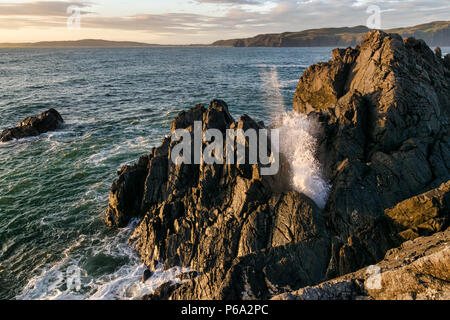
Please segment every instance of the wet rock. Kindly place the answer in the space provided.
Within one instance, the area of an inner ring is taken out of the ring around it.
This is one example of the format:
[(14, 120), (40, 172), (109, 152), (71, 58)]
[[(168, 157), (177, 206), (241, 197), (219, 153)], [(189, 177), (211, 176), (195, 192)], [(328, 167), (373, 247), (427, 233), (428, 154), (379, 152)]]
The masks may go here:
[(16, 128), (6, 129), (0, 133), (0, 142), (7, 142), (16, 139), (21, 139), (23, 138), (37, 136), (44, 133), (58, 129), (64, 122), (64, 121), (60, 114), (54, 109), (50, 109), (37, 116), (31, 117), (26, 118), (15, 127)]
[(146, 295), (142, 298), (143, 300), (154, 301), (165, 300), (169, 300), (171, 294), (175, 289), (179, 287), (179, 284), (174, 284), (171, 282), (166, 282), (157, 288), (152, 294)]
[(143, 195), (143, 186), (147, 173), (147, 169), (149, 158), (143, 155), (137, 164), (130, 166), (125, 166), (118, 172), (119, 178), (112, 184), (108, 208), (105, 215), (105, 220), (108, 226), (125, 227), (133, 217), (139, 217), (141, 212), (140, 208)]
[(444, 64), (446, 68), (450, 70), (450, 54), (447, 54), (444, 58)]
[[(166, 137), (160, 146), (154, 149), (150, 155), (141, 159), (137, 165), (124, 167), (112, 187), (106, 218), (109, 225), (119, 227), (127, 224), (134, 217), (143, 217), (130, 240), (137, 249), (146, 265), (153, 269), (159, 261), (167, 268), (178, 266), (190, 267), (201, 275), (182, 284), (171, 292), (171, 298), (182, 299), (243, 298), (247, 295), (257, 298), (268, 297), (286, 287), (295, 288), (324, 280), (329, 256), (329, 240), (321, 211), (313, 201), (304, 195), (289, 190), (289, 184), (285, 179), (287, 163), (282, 161), (282, 168), (276, 176), (261, 176), (262, 164), (206, 164), (203, 159), (201, 164), (187, 164), (175, 165), (170, 158), (175, 142)], [(236, 121), (231, 117), (225, 102), (214, 99), (208, 108), (198, 105), (187, 111), (181, 112), (172, 124), (172, 133), (177, 129), (186, 129), (193, 138), (194, 121), (201, 121), (201, 130), (217, 129), (224, 137), (227, 129), (263, 129), (263, 125), (245, 115)], [(304, 268), (280, 275), (283, 266), (294, 266), (316, 253), (321, 252), (321, 258), (306, 264)], [(249, 142), (245, 140), (244, 147), (248, 158)], [(255, 274), (262, 272), (265, 267), (264, 277), (254, 278)], [(236, 272), (242, 268), (247, 271), (237, 277)], [(259, 280), (270, 282), (270, 289)], [(204, 142), (202, 146), (203, 150), (209, 146)], [(241, 288), (248, 287), (248, 293)]]
[(147, 269), (146, 269), (143, 274), (142, 277), (142, 282), (145, 283), (151, 276), (152, 278), (153, 272), (151, 270)]

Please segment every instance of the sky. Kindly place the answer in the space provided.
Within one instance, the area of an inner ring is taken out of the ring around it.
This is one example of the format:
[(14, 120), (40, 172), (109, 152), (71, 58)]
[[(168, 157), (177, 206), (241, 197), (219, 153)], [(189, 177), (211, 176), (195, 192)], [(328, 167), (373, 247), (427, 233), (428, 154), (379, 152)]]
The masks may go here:
[(450, 0), (280, 0), (139, 0), (69, 0), (51, 1), (3, 0), (0, 3), (0, 43), (92, 39), (101, 39), (121, 41), (134, 41), (163, 44), (206, 44), (217, 40), (252, 36), (263, 33), (275, 33), (289, 31), (298, 31), (314, 28), (365, 25), (374, 11), (368, 12), (368, 8), (375, 5), (380, 11), (380, 27), (384, 29), (409, 26), (439, 20), (450, 20)]

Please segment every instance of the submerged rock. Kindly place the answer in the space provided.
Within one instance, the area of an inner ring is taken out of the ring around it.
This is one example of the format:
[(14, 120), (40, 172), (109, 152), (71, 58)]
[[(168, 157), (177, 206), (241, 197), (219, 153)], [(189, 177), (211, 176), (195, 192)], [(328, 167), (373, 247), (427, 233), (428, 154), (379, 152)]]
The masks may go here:
[(29, 117), (25, 119), (14, 128), (9, 129), (5, 129), (0, 135), (0, 142), (7, 142), (16, 139), (20, 139), (28, 137), (37, 136), (43, 133), (56, 130), (58, 128), (64, 123), (64, 121), (60, 114), (54, 109), (50, 109), (37, 116)]
[[(313, 200), (292, 189), (290, 182), (291, 167), (282, 154), (279, 173), (274, 176), (261, 175), (262, 164), (187, 164), (175, 165), (170, 158), (175, 142), (168, 136), (148, 155), (142, 157), (136, 165), (123, 167), (112, 187), (106, 221), (110, 226), (121, 227), (127, 225), (134, 216), (142, 219), (130, 240), (151, 270), (161, 263), (167, 268), (182, 266), (198, 272), (198, 276), (179, 284), (166, 284), (147, 299), (265, 299), (312, 286), (311, 298), (352, 297), (361, 284), (352, 280), (340, 284), (340, 293), (321, 294), (319, 290), (328, 290), (334, 286), (327, 283), (322, 289), (313, 287), (335, 277), (353, 272), (382, 260), (388, 250), (399, 246), (407, 237), (405, 231), (412, 230), (420, 236), (444, 230), (448, 224), (447, 184), (421, 196), (416, 196), (450, 181), (450, 148), (449, 125), (450, 101), (449, 70), (444, 59), (439, 58), (422, 42), (372, 30), (357, 49), (333, 50), (333, 61), (312, 66), (302, 75), (294, 101), (294, 109), (318, 121), (323, 126), (317, 155), (332, 186), (331, 194), (324, 209), (319, 208)], [(225, 102), (215, 99), (207, 109), (202, 104), (181, 113), (172, 123), (171, 134), (177, 129), (186, 129), (192, 137), (194, 130), (194, 121), (201, 121), (202, 132), (213, 127), (224, 136), (227, 129), (263, 129), (264, 125), (245, 115), (235, 122)], [(204, 150), (210, 144), (203, 142), (201, 146)], [(418, 253), (426, 248), (418, 245)]]
[(142, 277), (142, 282), (145, 283), (148, 279), (152, 277), (153, 273), (151, 270), (147, 269), (146, 269), (143, 274)]

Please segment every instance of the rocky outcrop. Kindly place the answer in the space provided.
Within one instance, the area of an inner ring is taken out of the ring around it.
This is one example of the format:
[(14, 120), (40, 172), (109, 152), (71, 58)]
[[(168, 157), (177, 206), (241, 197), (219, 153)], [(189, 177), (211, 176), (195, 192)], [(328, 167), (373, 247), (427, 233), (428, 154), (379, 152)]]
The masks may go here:
[[(372, 31), (367, 34), (362, 44), (354, 49), (334, 49), (332, 61), (311, 66), (301, 78), (294, 99), (294, 109), (318, 119), (324, 127), (324, 133), (320, 143), (320, 159), (333, 186), (325, 213), (334, 235), (342, 242), (335, 246), (333, 270), (330, 274), (337, 276), (350, 272), (381, 259), (385, 251), (397, 241), (390, 223), (386, 221), (385, 210), (391, 208), (404, 200), (436, 187), (450, 179), (450, 137), (449, 133), (450, 97), (450, 76), (443, 60), (435, 55), (423, 41), (410, 38), (404, 40), (399, 36), (378, 31)], [(417, 227), (408, 224), (408, 228)]]
[[(141, 158), (138, 164), (124, 167), (119, 173), (119, 179), (112, 185), (109, 208), (105, 219), (110, 226), (125, 226), (132, 217), (143, 217), (131, 239), (145, 263), (152, 269), (160, 262), (167, 268), (182, 265), (197, 271), (200, 275), (189, 282), (178, 285), (176, 289), (170, 291), (170, 297), (178, 299), (240, 299), (247, 297), (258, 299), (267, 298), (277, 293), (322, 281), (325, 277), (330, 249), (330, 243), (321, 211), (312, 200), (301, 194), (289, 190), (283, 176), (287, 165), (275, 176), (261, 176), (261, 164), (230, 165), (226, 164), (189, 164), (175, 165), (171, 159), (171, 151), (176, 143), (168, 136), (159, 147), (154, 149), (150, 155)], [(203, 105), (199, 105), (186, 112), (181, 112), (172, 124), (172, 133), (177, 129), (186, 129), (193, 135), (194, 121), (201, 121), (203, 133), (208, 128), (218, 129), (224, 136), (227, 129), (262, 129), (263, 125), (244, 115), (236, 122), (232, 117), (225, 102), (216, 100), (206, 109)], [(310, 255), (318, 255), (317, 259), (308, 261)], [(287, 268), (291, 268), (291, 272), (285, 272)]]
[[(294, 100), (294, 109), (319, 122), (322, 127), (317, 156), (332, 187), (326, 207), (322, 209), (306, 196), (292, 189), (288, 179), (291, 169), (288, 162), (281, 155), (280, 170), (275, 176), (262, 175), (263, 164), (208, 164), (203, 160), (198, 164), (175, 164), (171, 159), (176, 141), (166, 136), (160, 145), (134, 165), (123, 167), (112, 187), (106, 220), (110, 226), (123, 227), (135, 217), (142, 218), (130, 240), (151, 271), (161, 262), (166, 269), (177, 266), (189, 267), (196, 275), (178, 284), (167, 283), (146, 299), (266, 299), (288, 293), (293, 295), (332, 299), (347, 299), (359, 295), (384, 299), (388, 294), (367, 293), (361, 285), (364, 277), (335, 282), (325, 282), (376, 263), (384, 258), (387, 251), (407, 240), (445, 230), (448, 226), (448, 194), (450, 171), (449, 103), (450, 99), (449, 70), (445, 62), (421, 41), (375, 31), (367, 34), (362, 44), (354, 49), (335, 49), (332, 61), (311, 66), (301, 78)], [(203, 133), (208, 129), (216, 129), (224, 138), (228, 129), (264, 129), (264, 125), (245, 115), (236, 121), (230, 114), (225, 101), (213, 100), (208, 108), (202, 105), (180, 113), (172, 123), (171, 135), (178, 129), (185, 129), (193, 141), (197, 120)], [(418, 259), (413, 263), (390, 268), (415, 278), (414, 269), (429, 264)], [(191, 158), (199, 147), (205, 152), (211, 148), (211, 141), (191, 144)], [(410, 243), (418, 248), (417, 256), (431, 252), (419, 241)], [(248, 156), (248, 138), (243, 145)], [(438, 279), (444, 279), (449, 274), (445, 271)], [(307, 292), (297, 294), (304, 287)]]
[(428, 237), (420, 238), (406, 242), (400, 247), (389, 251), (386, 255), (385, 259), (376, 265), (365, 268), (354, 273), (321, 284), (313, 287), (307, 287), (297, 291), (283, 294), (272, 298), (276, 300), (354, 300), (358, 299), (393, 300), (450, 300), (450, 230)]
[(406, 240), (412, 240), (420, 236), (424, 236), (443, 231), (449, 227), (450, 223), (450, 180), (446, 183), (441, 185), (440, 187), (401, 202), (393, 208), (385, 210), (386, 215), (390, 217), (399, 227), (401, 231), (400, 236)]
[(9, 129), (5, 129), (0, 135), (0, 142), (7, 142), (15, 139), (19, 139), (29, 137), (37, 136), (43, 133), (56, 130), (58, 128), (62, 125), (64, 121), (60, 114), (54, 109), (50, 109), (37, 116), (29, 117), (25, 119), (14, 128)]

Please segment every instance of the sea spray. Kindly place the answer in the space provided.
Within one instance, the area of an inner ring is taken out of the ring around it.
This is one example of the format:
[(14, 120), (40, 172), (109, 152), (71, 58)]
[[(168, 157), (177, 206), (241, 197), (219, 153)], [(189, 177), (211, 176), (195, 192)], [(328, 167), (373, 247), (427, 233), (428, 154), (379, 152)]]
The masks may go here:
[[(176, 267), (166, 270), (160, 264), (151, 277), (143, 284), (141, 280), (146, 267), (134, 249), (128, 244), (127, 240), (138, 223), (138, 219), (134, 219), (126, 228), (120, 229), (118, 233), (104, 237), (89, 240), (86, 236), (81, 236), (78, 241), (66, 249), (63, 258), (47, 268), (43, 268), (40, 273), (31, 278), (21, 293), (14, 298), (21, 300), (123, 300), (129, 300), (140, 299), (145, 295), (153, 292), (161, 285), (167, 282), (180, 283), (181, 281), (177, 276), (191, 270), (187, 268)], [(78, 279), (73, 279), (73, 274), (78, 275)], [(86, 242), (91, 243), (89, 248)]]
[(291, 185), (297, 191), (304, 194), (313, 200), (320, 208), (324, 208), (328, 197), (331, 186), (327, 182), (322, 176), (321, 166), (316, 157), (317, 147), (317, 137), (319, 124), (312, 120), (308, 119), (306, 115), (294, 112), (290, 112), (281, 116), (277, 122), (277, 127), (280, 132), (280, 151), (287, 159), (291, 168)]
[(317, 149), (317, 137), (320, 125), (316, 121), (309, 119), (306, 115), (295, 112), (286, 112), (286, 109), (276, 66), (272, 66), (268, 69), (263, 69), (261, 73), (262, 80), (262, 89), (266, 96), (266, 101), (267, 113), (274, 122), (275, 126), (280, 132), (280, 151), (287, 159), (291, 168), (291, 182), (292, 188), (299, 192), (304, 194), (313, 200), (320, 208), (324, 208), (331, 188), (330, 184), (323, 178), (320, 164), (316, 157)]
[(263, 81), (262, 84), (262, 89), (265, 96), (266, 102), (267, 112), (266, 112), (270, 119), (274, 119), (278, 118), (280, 114), (282, 114), (286, 111), (284, 99), (281, 90), (281, 85), (279, 79), (278, 71), (276, 66), (272, 66), (268, 71), (265, 67), (262, 71), (261, 76)]

